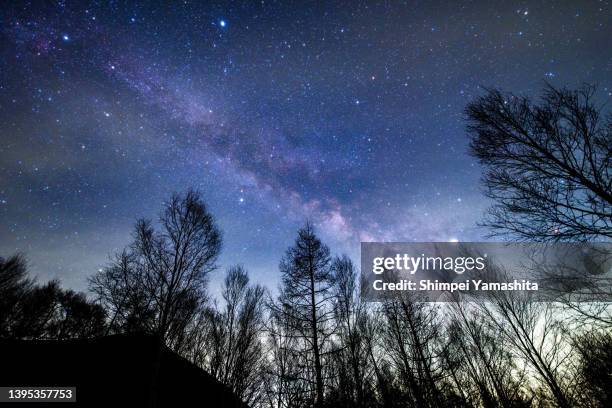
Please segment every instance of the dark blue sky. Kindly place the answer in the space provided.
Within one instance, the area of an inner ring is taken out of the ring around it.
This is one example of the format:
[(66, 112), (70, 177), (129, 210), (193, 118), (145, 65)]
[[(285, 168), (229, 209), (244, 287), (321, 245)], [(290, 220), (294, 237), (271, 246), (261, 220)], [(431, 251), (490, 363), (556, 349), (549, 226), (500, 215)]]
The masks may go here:
[(480, 240), (487, 233), (475, 226), (487, 206), (478, 183), (481, 168), (467, 153), (463, 108), (487, 86), (535, 96), (547, 82), (573, 87), (585, 82), (598, 84), (602, 103), (611, 99), (612, 82), (611, 12), (609, 2), (414, 2), (244, 3), (166, 2), (128, 5), (113, 1), (89, 3), (56, 1), (46, 5), (25, 3), (2, 7), (0, 91), (0, 256), (23, 251), (39, 279), (60, 278), (66, 286), (84, 290), (87, 277), (107, 262), (107, 256), (128, 243), (135, 218), (155, 216), (170, 193), (193, 187), (200, 189), (224, 233), (225, 242), (221, 265), (244, 263), (256, 281), (275, 286), (279, 258), (307, 217), (333, 249), (357, 257), (359, 240)]

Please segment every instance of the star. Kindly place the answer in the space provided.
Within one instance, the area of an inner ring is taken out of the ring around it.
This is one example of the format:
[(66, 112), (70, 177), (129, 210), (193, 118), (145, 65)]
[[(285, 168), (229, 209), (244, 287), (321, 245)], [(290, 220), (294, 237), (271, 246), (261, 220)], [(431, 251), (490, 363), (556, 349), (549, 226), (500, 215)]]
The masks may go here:
[[(580, 17), (593, 23), (572, 24), (576, 5), (531, 6), (529, 0), (514, 8), (499, 8), (483, 2), (481, 7), (444, 10), (436, 19), (423, 19), (432, 7), (424, 4), (419, 14), (391, 2), (384, 14), (374, 7), (355, 7), (346, 13), (336, 4), (323, 9), (303, 3), (291, 8), (280, 4), (222, 8), (209, 2), (180, 2), (184, 12), (146, 4), (123, 8), (120, 14), (109, 16), (99, 7), (85, 11), (69, 2), (58, 8), (31, 8), (8, 13), (18, 19), (2, 28), (10, 49), (1, 63), (0, 95), (12, 109), (1, 109), (8, 129), (0, 144), (0, 214), (11, 223), (24, 222), (14, 237), (37, 232), (37, 217), (72, 215), (58, 221), (58, 237), (78, 222), (100, 241), (90, 243), (79, 267), (88, 271), (129, 236), (129, 221), (160, 209), (167, 192), (201, 188), (222, 229), (234, 228), (222, 264), (239, 252), (250, 228), (262, 230), (258, 249), (248, 248), (244, 259), (255, 258), (276, 267), (280, 249), (292, 243), (296, 222), (309, 218), (320, 224), (328, 244), (353, 254), (356, 244), (345, 236), (426, 240), (480, 240), (480, 229), (472, 229), (486, 208), (477, 189), (480, 166), (465, 154), (466, 131), (463, 110), (467, 102), (484, 93), (481, 85), (536, 98), (543, 78), (563, 86), (565, 81), (601, 83), (602, 97), (612, 99), (607, 59), (598, 51), (606, 33), (599, 5), (580, 5)], [(36, 216), (29, 217), (24, 209), (47, 184), (53, 188), (46, 193), (62, 199), (60, 204), (41, 205)], [(54, 274), (75, 251), (63, 248), (44, 261), (36, 272)], [(50, 244), (41, 238), (19, 247), (40, 260)], [(89, 210), (101, 197), (114, 203), (98, 213)], [(524, 40), (541, 50), (519, 55)], [(109, 225), (120, 225), (125, 234), (105, 234)], [(229, 223), (244, 213), (253, 223)], [(18, 247), (14, 243), (1, 234), (5, 248)], [(85, 275), (69, 282), (87, 286)], [(573, 52), (585, 57), (581, 60), (563, 58)], [(227, 189), (238, 181), (249, 188)], [(142, 198), (151, 196), (146, 209), (141, 208)], [(72, 152), (69, 162), (60, 152)], [(455, 193), (456, 186), (470, 186)], [(30, 92), (20, 92), (26, 83)]]

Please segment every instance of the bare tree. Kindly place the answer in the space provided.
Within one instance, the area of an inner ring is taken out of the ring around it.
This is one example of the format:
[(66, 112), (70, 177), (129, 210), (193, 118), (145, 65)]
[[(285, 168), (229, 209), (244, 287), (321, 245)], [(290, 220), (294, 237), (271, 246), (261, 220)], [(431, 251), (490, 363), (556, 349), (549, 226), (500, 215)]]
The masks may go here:
[(282, 284), (279, 299), (281, 306), (278, 311), (284, 313), (287, 318), (301, 338), (303, 345), (302, 351), (308, 360), (304, 362), (312, 365), (314, 392), (314, 406), (322, 406), (324, 397), (324, 366), (323, 362), (325, 345), (332, 331), (329, 326), (333, 323), (333, 312), (329, 306), (332, 295), (331, 291), (332, 279), (330, 250), (317, 237), (311, 224), (307, 223), (304, 227), (300, 229), (294, 245), (288, 249), (279, 266), (281, 272)]
[(470, 151), (485, 167), (484, 183), (487, 195), (495, 201), (485, 224), (491, 228), (493, 235), (511, 235), (523, 240), (564, 241), (612, 238), (612, 117), (602, 118), (602, 112), (593, 103), (594, 88), (586, 86), (576, 91), (547, 86), (539, 105), (526, 98), (493, 90), (467, 106), (468, 131), (471, 135)]
[(578, 371), (580, 395), (579, 402), (580, 406), (601, 408), (611, 406), (612, 402), (612, 332), (605, 330), (593, 330), (588, 332), (574, 337), (574, 345), (578, 352)]
[(25, 297), (29, 294), (34, 285), (33, 281), (28, 278), (25, 258), (20, 255), (15, 255), (6, 259), (0, 257), (0, 338), (12, 336), (13, 327), (19, 319), (19, 310)]
[(266, 368), (265, 352), (261, 338), (264, 322), (264, 288), (258, 285), (249, 285), (248, 273), (240, 265), (228, 269), (224, 282), (222, 293), (224, 307), (219, 310), (215, 308), (210, 309), (205, 318), (209, 320), (206, 341), (202, 346), (210, 350), (207, 360), (203, 366), (220, 381), (225, 384), (240, 398), (251, 406), (258, 405), (263, 397), (263, 378)]
[(527, 370), (518, 367), (505, 338), (499, 336), (499, 331), (496, 325), (491, 323), (488, 316), (480, 311), (478, 305), (456, 298), (457, 302), (452, 303), (447, 310), (452, 314), (447, 329), (448, 336), (446, 340), (448, 345), (444, 352), (445, 369), (451, 377), (459, 393), (473, 406), (496, 407), (525, 407), (530, 405), (530, 400), (525, 398)]
[[(369, 316), (365, 303), (361, 302), (357, 288), (357, 274), (351, 260), (346, 256), (334, 258), (332, 265), (334, 280), (333, 292), (334, 296), (334, 314), (337, 328), (336, 332), (337, 350), (333, 355), (332, 363), (335, 367), (334, 383), (336, 396), (333, 405), (340, 406), (361, 407), (370, 406), (374, 400), (373, 385), (375, 378), (367, 348), (368, 344), (363, 333), (367, 330)], [(330, 398), (326, 398), (329, 404)]]
[(80, 338), (88, 338), (102, 335), (106, 330), (106, 311), (99, 305), (88, 300), (84, 293), (61, 289), (56, 292), (54, 324), (52, 326), (53, 329), (47, 337), (58, 339), (58, 340)]
[(397, 295), (385, 300), (382, 307), (385, 324), (383, 332), (385, 346), (407, 395), (416, 407), (442, 406), (440, 391), (438, 387), (440, 354), (437, 348), (440, 344), (440, 325), (437, 306), (424, 302), (415, 293)]
[(163, 342), (176, 349), (180, 347), (185, 338), (187, 328), (197, 313), (200, 305), (205, 298), (205, 288), (207, 275), (216, 268), (215, 263), (221, 248), (221, 234), (197, 191), (190, 190), (184, 195), (174, 194), (166, 205), (159, 218), (159, 230), (156, 231), (151, 221), (142, 219), (136, 223), (133, 243), (106, 268), (90, 280), (90, 289), (97, 294), (103, 305), (112, 311), (113, 319), (118, 317), (127, 324), (144, 317), (147, 321), (140, 326), (158, 335)]
[(479, 303), (480, 309), (506, 342), (508, 348), (530, 368), (533, 378), (540, 381), (545, 393), (544, 397), (552, 400), (557, 406), (568, 408), (575, 402), (571, 393), (573, 379), (565, 374), (569, 373), (567, 364), (572, 361), (573, 350), (569, 348), (558, 321), (555, 317), (555, 305), (551, 303), (537, 302), (530, 298), (529, 294), (506, 292), (495, 292), (492, 296), (492, 302)]
[(145, 271), (138, 266), (136, 254), (125, 249), (116, 255), (111, 264), (99, 273), (89, 279), (89, 290), (96, 295), (98, 300), (105, 308), (109, 316), (108, 331), (114, 333), (154, 332), (155, 328), (155, 311), (153, 299), (149, 297), (141, 283), (144, 278), (140, 275)]
[(100, 305), (90, 302), (83, 293), (62, 289), (59, 282), (54, 280), (42, 285), (38, 284), (32, 279), (28, 278), (25, 258), (19, 255), (11, 257), (6, 260), (0, 258), (0, 337), (23, 339), (51, 339), (58, 340), (94, 337), (103, 334), (106, 328), (106, 312)]
[[(485, 167), (484, 183), (486, 194), (495, 201), (484, 224), (492, 228), (492, 235), (505, 235), (517, 240), (558, 241), (608, 241), (612, 236), (612, 119), (593, 103), (595, 87), (586, 86), (575, 91), (547, 86), (540, 103), (494, 90), (467, 106), (468, 130), (471, 135), (471, 152)], [(603, 262), (588, 263), (590, 273), (581, 275), (562, 264), (547, 267), (539, 265), (539, 273), (549, 282), (555, 282), (559, 290), (554, 299), (564, 305), (564, 313), (557, 313), (557, 305), (540, 303), (519, 296), (501, 295), (485, 309), (489, 323), (495, 325), (517, 357), (529, 367), (534, 377), (541, 382), (544, 391), (534, 396), (538, 399), (551, 398), (556, 405), (566, 407), (576, 403), (576, 378), (580, 378), (572, 368), (577, 348), (567, 333), (572, 326), (574, 333), (583, 333), (585, 328), (597, 326), (609, 331), (610, 319), (610, 278), (599, 272)]]
[(361, 326), (361, 331), (364, 342), (364, 351), (371, 364), (375, 379), (372, 383), (376, 387), (371, 391), (375, 394), (372, 397), (376, 400), (377, 404), (371, 404), (387, 408), (404, 406), (404, 404), (398, 396), (402, 395), (401, 387), (398, 386), (397, 373), (393, 371), (392, 365), (389, 361), (389, 355), (388, 350), (384, 345), (385, 336), (384, 331), (387, 327), (384, 321), (384, 316), (380, 309), (372, 307), (367, 309), (367, 317)]
[(266, 336), (270, 361), (266, 377), (266, 400), (269, 407), (288, 408), (312, 406), (312, 401), (309, 397), (311, 393), (310, 378), (305, 378), (304, 367), (306, 367), (305, 360), (302, 350), (301, 333), (297, 331), (294, 324), (287, 318), (288, 314), (282, 310), (283, 306), (270, 304), (269, 309), (270, 313), (266, 329)]

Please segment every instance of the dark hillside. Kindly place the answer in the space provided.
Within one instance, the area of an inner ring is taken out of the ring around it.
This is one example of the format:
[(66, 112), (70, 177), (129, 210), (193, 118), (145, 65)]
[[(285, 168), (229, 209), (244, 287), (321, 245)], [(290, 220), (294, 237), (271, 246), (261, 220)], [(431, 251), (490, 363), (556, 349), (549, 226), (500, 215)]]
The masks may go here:
[[(122, 406), (145, 407), (151, 406), (151, 395), (155, 362), (158, 355), (155, 338), (144, 335), (121, 335), (85, 340), (48, 341), (0, 340), (0, 386), (73, 386), (77, 388), (77, 403), (36, 403), (31, 406), (41, 407), (47, 405), (55, 407), (65, 406), (96, 407)], [(248, 407), (231, 392), (206, 372), (165, 347), (161, 353), (159, 368), (158, 386), (155, 393), (158, 407), (183, 406), (222, 407)], [(25, 408), (25, 402), (14, 405)]]

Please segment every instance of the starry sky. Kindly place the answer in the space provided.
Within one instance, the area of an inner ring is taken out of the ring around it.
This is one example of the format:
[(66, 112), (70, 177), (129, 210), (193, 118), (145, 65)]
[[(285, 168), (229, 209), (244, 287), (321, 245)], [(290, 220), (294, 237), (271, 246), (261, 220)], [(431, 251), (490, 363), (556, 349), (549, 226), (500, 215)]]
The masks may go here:
[(108, 262), (108, 256), (128, 243), (135, 218), (156, 216), (171, 192), (199, 188), (225, 235), (220, 267), (244, 263), (254, 280), (274, 287), (278, 278), (278, 261), (299, 227), (309, 218), (335, 253), (344, 252), (358, 260), (360, 241), (482, 240), (487, 233), (477, 225), (488, 205), (479, 186), (480, 167), (468, 154), (463, 108), (489, 86), (535, 97), (546, 83), (574, 87), (586, 82), (598, 84), (601, 101), (612, 99), (612, 12), (608, 1), (496, 2), (492, 1), (244, 2), (221, 3), (190, 1), (131, 3), (115, 1), (52, 1), (4, 4), (1, 11), (0, 124), (0, 256), (24, 252), (33, 274), (42, 280), (59, 278), (67, 288), (86, 289), (87, 277)]

